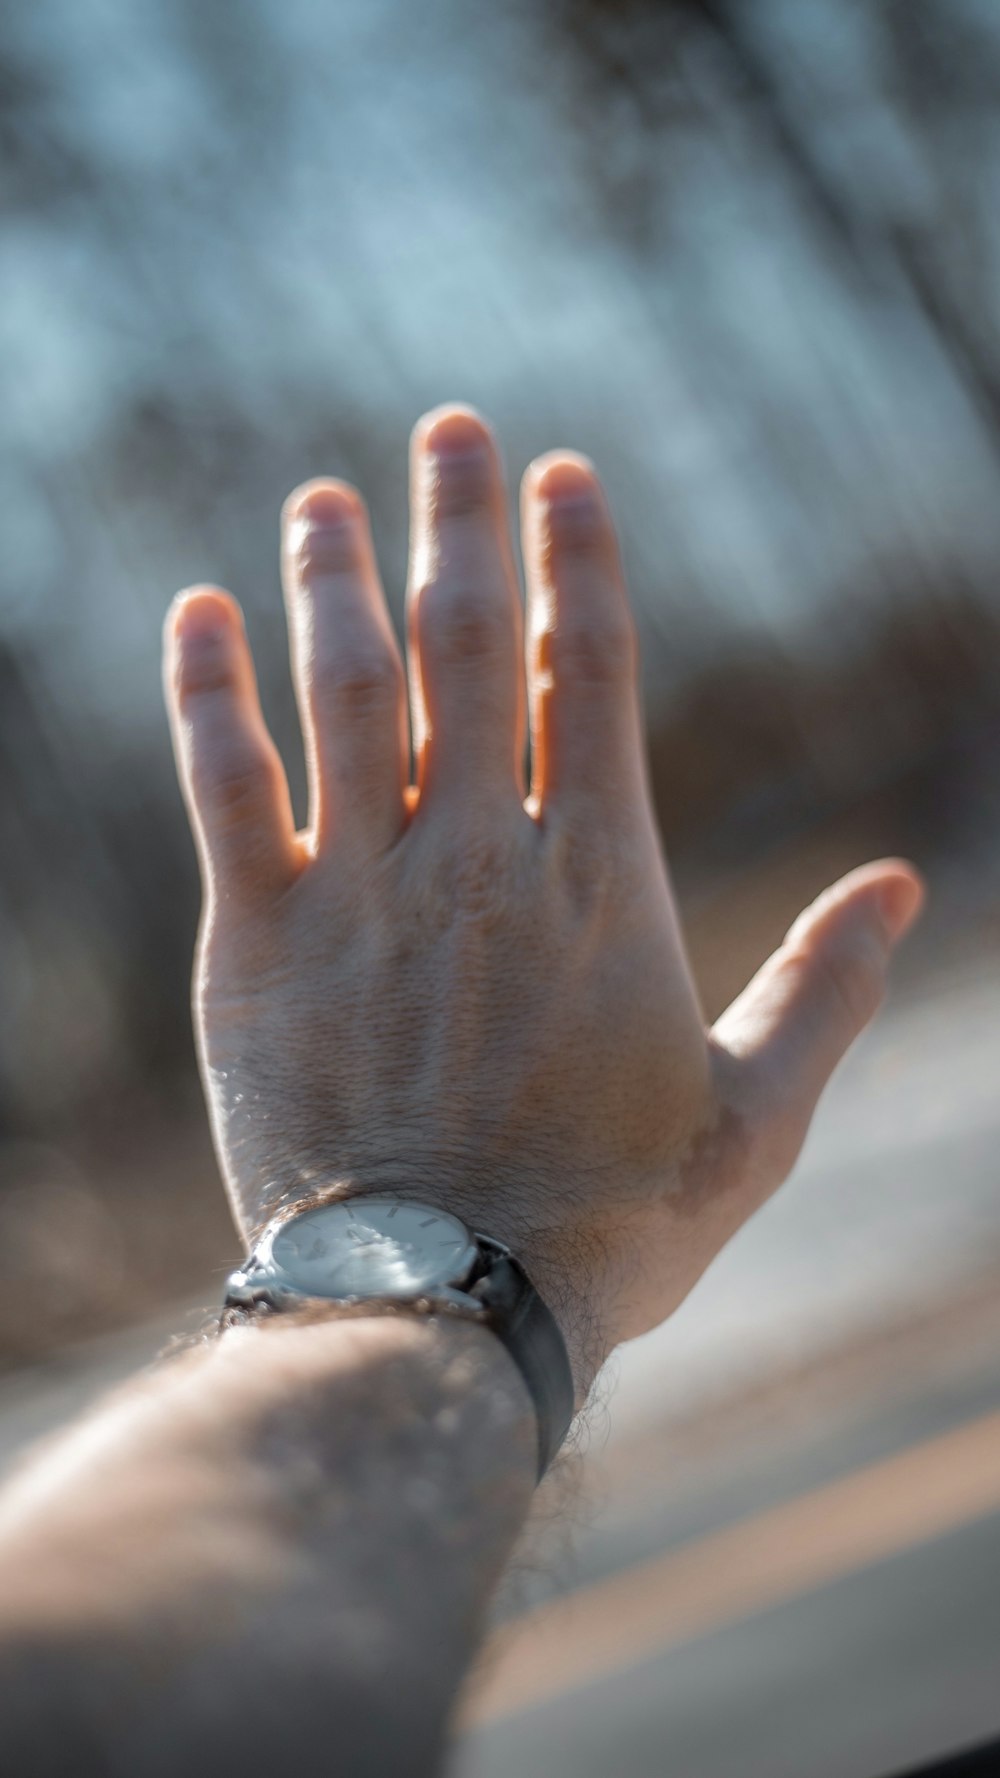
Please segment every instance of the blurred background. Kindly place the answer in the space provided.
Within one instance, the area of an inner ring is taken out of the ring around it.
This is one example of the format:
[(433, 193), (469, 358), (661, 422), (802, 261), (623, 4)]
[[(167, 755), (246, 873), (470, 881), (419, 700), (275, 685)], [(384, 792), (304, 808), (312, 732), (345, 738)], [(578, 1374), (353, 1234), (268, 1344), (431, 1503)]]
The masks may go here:
[[(277, 510), (292, 485), (318, 472), (347, 476), (365, 490), (396, 618), (405, 574), (406, 433), (422, 410), (450, 397), (477, 403), (497, 425), (513, 484), (537, 451), (567, 443), (594, 456), (615, 504), (640, 626), (654, 787), (707, 1011), (718, 1012), (808, 899), (844, 868), (891, 850), (914, 856), (931, 882), (930, 912), (901, 962), (888, 1012), (835, 1082), (793, 1185), (733, 1245), (670, 1327), (621, 1355), (619, 1391), (592, 1424), (576, 1556), (561, 1562), (546, 1529), (515, 1610), (565, 1653), (494, 1662), (474, 1701), (460, 1771), (845, 1777), (1000, 1728), (997, 1531), (1000, 1526), (1000, 1103), (1000, 12), (992, 0), (506, 0), (484, 8), (434, 0), (45, 0), (5, 11), (0, 29), (0, 755), (0, 1367), (0, 1446), (10, 1450), (216, 1295), (236, 1245), (218, 1187), (194, 1071), (187, 998), (198, 889), (161, 711), (158, 633), (172, 591), (199, 578), (229, 585), (244, 603), (270, 715), (302, 806), (302, 771), (277, 587)], [(730, 1540), (738, 1529), (770, 1579), (747, 1580)]]

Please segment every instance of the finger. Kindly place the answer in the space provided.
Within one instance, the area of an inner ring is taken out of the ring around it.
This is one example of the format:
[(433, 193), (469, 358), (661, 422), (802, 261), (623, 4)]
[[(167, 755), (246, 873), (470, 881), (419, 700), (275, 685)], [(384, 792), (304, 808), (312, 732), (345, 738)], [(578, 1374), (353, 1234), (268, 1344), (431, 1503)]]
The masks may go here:
[(714, 1028), (713, 1037), (726, 1055), (740, 1063), (766, 1150), (782, 1178), (794, 1162), (821, 1093), (840, 1060), (877, 1011), (884, 997), (890, 956), (919, 913), (924, 895), (922, 880), (910, 864), (890, 859), (860, 868), (832, 886), (795, 921), (784, 942)]
[(411, 449), (411, 548), (408, 599), (412, 712), (421, 808), (448, 805), (458, 796), (477, 806), (505, 801), (519, 805), (523, 794), (524, 712), (522, 630), (519, 596), (507, 524), (502, 469), (492, 433), (479, 416), (467, 408), (452, 406), (431, 412), (415, 428)]
[(310, 788), (310, 824), (318, 850), (334, 835), (347, 835), (378, 848), (391, 844), (404, 826), (408, 748), (404, 678), (401, 659), (378, 576), (367, 513), (356, 491), (337, 481), (315, 481), (297, 490), (286, 503), (282, 519), (282, 575), (289, 617), (294, 681), (306, 743)]
[(522, 483), (522, 530), (528, 598), (528, 690), (532, 748), (532, 793), (544, 810), (610, 822), (644, 804), (645, 770), (637, 680), (637, 649), (609, 507), (595, 470), (586, 458), (557, 451), (532, 463)]
[(239, 607), (227, 593), (205, 586), (180, 595), (168, 615), (165, 640), (165, 682), (176, 760), (200, 854), (205, 886), (228, 894), (283, 889), (293, 880), (298, 865), (294, 826), (285, 772), (261, 713), (252, 660)]

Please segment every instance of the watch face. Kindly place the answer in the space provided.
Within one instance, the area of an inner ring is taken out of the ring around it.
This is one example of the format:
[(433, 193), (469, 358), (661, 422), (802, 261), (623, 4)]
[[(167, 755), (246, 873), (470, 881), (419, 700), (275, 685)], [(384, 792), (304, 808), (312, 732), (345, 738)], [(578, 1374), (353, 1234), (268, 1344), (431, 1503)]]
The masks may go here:
[(351, 1198), (307, 1211), (278, 1228), (270, 1243), (271, 1268), (298, 1290), (308, 1295), (335, 1298), (397, 1297), (407, 1299), (419, 1296), (436, 1286), (463, 1283), (478, 1254), (468, 1230), (457, 1218), (424, 1205), (387, 1198)]

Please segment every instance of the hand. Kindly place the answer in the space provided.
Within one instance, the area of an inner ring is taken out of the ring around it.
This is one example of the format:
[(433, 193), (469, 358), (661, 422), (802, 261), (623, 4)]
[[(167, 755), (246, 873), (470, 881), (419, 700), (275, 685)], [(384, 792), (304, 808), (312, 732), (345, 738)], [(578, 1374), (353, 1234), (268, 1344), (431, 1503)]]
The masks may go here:
[[(289, 499), (283, 519), (284, 582), (310, 782), (310, 828), (296, 834), (283, 768), (262, 720), (241, 614), (230, 596), (208, 587), (183, 594), (168, 620), (168, 687), (177, 755), (200, 851), (205, 897), (195, 982), (195, 1015), (203, 1077), (220, 1161), (239, 1227), (249, 1238), (278, 1206), (330, 1188), (398, 1193), (455, 1209), (473, 1227), (510, 1243), (563, 1323), (582, 1390), (613, 1343), (653, 1327), (677, 1306), (722, 1245), (789, 1173), (826, 1079), (881, 1001), (890, 951), (916, 915), (923, 891), (912, 867), (890, 860), (853, 872), (799, 918), (782, 946), (714, 1029), (706, 1032), (691, 979), (647, 793), (633, 631), (608, 506), (591, 464), (564, 452), (536, 461), (523, 479), (521, 530), (528, 591), (526, 651), (498, 457), (490, 431), (470, 410), (449, 407), (423, 419), (412, 440), (408, 663), (417, 784), (408, 786), (407, 683), (380, 587), (363, 503), (344, 483), (314, 482)], [(528, 708), (533, 766), (528, 797), (522, 772)]]

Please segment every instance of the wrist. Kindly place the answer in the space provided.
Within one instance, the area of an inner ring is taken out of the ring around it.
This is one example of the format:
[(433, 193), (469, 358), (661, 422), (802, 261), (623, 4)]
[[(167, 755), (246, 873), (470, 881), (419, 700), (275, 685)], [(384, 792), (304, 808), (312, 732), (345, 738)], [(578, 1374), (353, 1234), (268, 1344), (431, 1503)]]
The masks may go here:
[[(478, 1323), (504, 1348), (523, 1378), (536, 1411), (539, 1479), (557, 1454), (603, 1354), (593, 1316), (568, 1283), (563, 1251), (548, 1257), (543, 1241), (531, 1245), (536, 1277), (530, 1277), (518, 1253), (476, 1224), (464, 1221), (452, 1204), (396, 1191), (363, 1192), (337, 1184), (289, 1201), (256, 1236), (246, 1260), (228, 1278), (223, 1319), (228, 1323), (273, 1316), (315, 1319), (326, 1314), (376, 1316), (407, 1310), (416, 1314)], [(535, 1280), (542, 1270), (555, 1310)]]
[[(596, 1375), (616, 1343), (612, 1306), (615, 1296), (605, 1241), (591, 1229), (550, 1226), (542, 1218), (553, 1196), (544, 1183), (479, 1163), (456, 1167), (454, 1159), (438, 1162), (432, 1157), (412, 1161), (402, 1174), (398, 1166), (369, 1163), (331, 1173), (328, 1165), (297, 1169), (295, 1178), (280, 1179), (263, 1195), (229, 1181), (238, 1221), (250, 1248), (279, 1216), (300, 1214), (318, 1205), (351, 1197), (368, 1198), (386, 1195), (423, 1204), (458, 1217), (470, 1231), (502, 1243), (518, 1261), (559, 1326), (571, 1364), (577, 1408), (582, 1406)], [(303, 1176), (328, 1183), (302, 1185)]]

